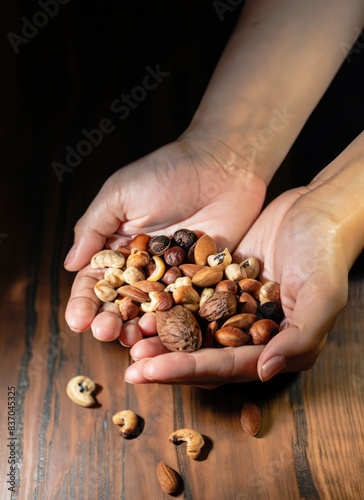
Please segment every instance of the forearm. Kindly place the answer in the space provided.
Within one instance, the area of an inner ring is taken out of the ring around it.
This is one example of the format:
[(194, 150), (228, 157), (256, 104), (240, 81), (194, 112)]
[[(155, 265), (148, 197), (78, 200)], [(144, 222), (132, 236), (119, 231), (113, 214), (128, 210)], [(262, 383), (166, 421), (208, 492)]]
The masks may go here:
[(217, 136), (244, 159), (253, 159), (260, 169), (259, 175), (268, 183), (301, 130), (307, 119), (324, 93), (346, 56), (342, 48), (342, 42), (354, 42), (355, 28), (364, 26), (364, 0), (254, 0), (247, 0), (236, 28), (221, 58), (187, 133), (202, 133)]
[(315, 177), (308, 187), (311, 195), (317, 202), (318, 211), (326, 213), (332, 222), (332, 227), (337, 237), (338, 242), (342, 249), (346, 262), (347, 269), (349, 270), (364, 247), (364, 132), (362, 132), (334, 161)]

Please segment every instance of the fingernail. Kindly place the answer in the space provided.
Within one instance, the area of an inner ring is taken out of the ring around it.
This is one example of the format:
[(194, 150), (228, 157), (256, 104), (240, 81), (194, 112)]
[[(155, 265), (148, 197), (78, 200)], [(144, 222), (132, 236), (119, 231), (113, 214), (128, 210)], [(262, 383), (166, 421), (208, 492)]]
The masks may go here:
[(75, 254), (76, 248), (76, 247), (74, 244), (69, 251), (65, 259), (64, 264), (65, 265), (69, 264), (73, 259)]
[(280, 355), (276, 356), (275, 356), (270, 359), (261, 367), (259, 375), (261, 380), (264, 382), (270, 379), (277, 374), (284, 368), (286, 364), (286, 360), (284, 356)]

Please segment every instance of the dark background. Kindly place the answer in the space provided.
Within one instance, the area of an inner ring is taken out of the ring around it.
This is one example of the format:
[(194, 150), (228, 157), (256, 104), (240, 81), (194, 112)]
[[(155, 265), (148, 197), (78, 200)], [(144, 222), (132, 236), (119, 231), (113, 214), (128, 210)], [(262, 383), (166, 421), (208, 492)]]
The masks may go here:
[[(29, 238), (43, 237), (45, 226), (45, 213), (52, 214), (53, 204), (58, 204), (57, 221), (63, 215), (73, 222), (64, 228), (65, 249), (71, 245), (74, 224), (94, 197), (103, 183), (112, 172), (179, 136), (189, 123), (238, 16), (241, 6), (226, 12), (221, 21), (211, 0), (172, 2), (71, 0), (65, 5), (59, 5), (59, 12), (27, 43), (20, 44), (16, 55), (7, 36), (10, 32), (21, 35), (24, 15), (29, 21), (41, 9), (39, 1), (18, 1), (2, 3), (1, 10), (0, 50), (1, 60), (1, 197), (0, 233), (9, 235), (2, 238), (1, 245), (7, 245), (28, 244)], [(268, 200), (287, 188), (306, 183), (349, 144), (363, 129), (364, 104), (363, 100), (364, 68), (363, 50), (347, 59), (303, 130), (269, 188)], [(75, 147), (82, 138), (81, 130), (97, 128), (101, 119), (110, 117), (116, 127), (73, 172), (64, 174), (63, 182), (59, 182), (51, 166), (53, 161), (65, 163), (65, 146)], [(109, 110), (112, 101), (142, 82), (147, 64), (153, 68), (157, 65), (171, 74), (133, 110), (127, 119), (121, 121)], [(25, 234), (23, 239), (17, 235), (19, 219), (39, 219), (39, 234)], [(363, 267), (361, 257), (353, 270), (360, 272)]]

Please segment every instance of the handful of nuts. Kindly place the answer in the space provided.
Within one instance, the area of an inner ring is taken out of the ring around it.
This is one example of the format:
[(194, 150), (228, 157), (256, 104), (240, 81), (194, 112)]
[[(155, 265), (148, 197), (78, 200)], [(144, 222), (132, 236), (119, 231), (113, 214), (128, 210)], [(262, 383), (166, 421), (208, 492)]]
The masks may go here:
[(118, 305), (122, 319), (126, 321), (151, 311), (156, 314), (157, 329), (160, 339), (169, 350), (192, 352), (202, 347), (241, 346), (249, 344), (265, 344), (280, 331), (279, 325), (283, 318), (279, 283), (271, 280), (263, 284), (259, 281), (260, 267), (258, 259), (251, 257), (239, 263), (233, 263), (229, 249), (219, 250), (216, 243), (207, 233), (200, 236), (188, 229), (179, 229), (172, 236), (139, 234), (130, 241), (129, 246), (116, 250), (105, 249), (94, 255), (91, 261), (91, 268), (105, 268), (104, 278), (94, 285), (95, 295), (103, 302), (113, 302)]

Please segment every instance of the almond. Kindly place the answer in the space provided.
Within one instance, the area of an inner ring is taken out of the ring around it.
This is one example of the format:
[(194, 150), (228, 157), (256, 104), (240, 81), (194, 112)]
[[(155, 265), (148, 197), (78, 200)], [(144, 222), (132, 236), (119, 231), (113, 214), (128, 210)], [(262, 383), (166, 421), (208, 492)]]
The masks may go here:
[(238, 284), (241, 291), (242, 292), (246, 292), (248, 293), (258, 300), (259, 300), (259, 295), (262, 284), (261, 282), (255, 279), (250, 278), (246, 278), (239, 281)]
[(160, 462), (157, 467), (157, 477), (161, 487), (163, 491), (169, 494), (176, 493), (179, 489), (181, 485), (182, 481), (180, 476), (177, 471), (162, 462)]
[(201, 265), (207, 265), (207, 260), (209, 256), (217, 253), (217, 246), (215, 241), (208, 234), (204, 234), (197, 240), (196, 245), (194, 249), (194, 260), (196, 264)]
[(159, 483), (162, 489), (166, 493), (171, 494), (175, 493), (179, 490), (181, 483), (181, 477), (178, 472), (173, 469), (163, 462), (159, 462), (157, 469), (157, 475)]
[(186, 276), (192, 278), (198, 271), (204, 267), (203, 265), (199, 265), (190, 263), (188, 264), (183, 264), (178, 267), (182, 272), (184, 276)]
[(163, 291), (165, 287), (164, 284), (157, 281), (142, 280), (137, 282), (136, 282), (132, 285), (136, 288), (146, 293), (149, 293), (153, 291)]
[(150, 301), (150, 297), (149, 297), (148, 293), (138, 289), (138, 288), (133, 285), (125, 285), (123, 286), (122, 286), (117, 289), (117, 293), (122, 297), (129, 297), (130, 299), (140, 303)]
[(258, 303), (256, 299), (250, 294), (247, 292), (242, 292), (239, 298), (239, 304), (238, 308), (241, 313), (249, 313), (256, 314), (258, 309)]
[(261, 412), (258, 406), (251, 402), (246, 402), (243, 406), (240, 416), (240, 420), (243, 430), (247, 433), (255, 437), (259, 432), (261, 428), (262, 420), (261, 416)]
[(228, 326), (232, 326), (241, 329), (250, 327), (254, 322), (256, 322), (258, 318), (255, 314), (246, 313), (243, 313), (232, 316), (226, 320), (222, 326), (222, 328), (224, 328)]
[(137, 235), (131, 240), (129, 244), (131, 252), (133, 253), (139, 251), (147, 251), (151, 236), (142, 233)]
[(247, 344), (250, 340), (250, 336), (245, 332), (243, 330), (233, 326), (228, 326), (220, 329), (216, 331), (215, 336), (217, 342), (222, 345), (228, 347), (239, 347)]
[(204, 287), (209, 287), (216, 284), (222, 280), (223, 274), (223, 270), (214, 268), (206, 266), (197, 271), (196, 273), (192, 278), (192, 282), (195, 286)]

